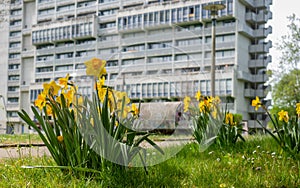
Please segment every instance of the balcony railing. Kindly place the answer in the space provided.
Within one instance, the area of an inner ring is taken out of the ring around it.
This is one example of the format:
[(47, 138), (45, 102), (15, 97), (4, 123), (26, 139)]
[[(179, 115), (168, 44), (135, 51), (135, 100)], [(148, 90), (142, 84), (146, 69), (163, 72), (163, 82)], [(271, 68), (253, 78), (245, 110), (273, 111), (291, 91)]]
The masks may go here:
[(262, 89), (255, 89), (257, 90), (253, 89), (245, 89), (244, 92), (244, 96), (246, 97), (255, 98), (257, 96), (260, 98), (264, 98), (266, 96), (264, 90)]

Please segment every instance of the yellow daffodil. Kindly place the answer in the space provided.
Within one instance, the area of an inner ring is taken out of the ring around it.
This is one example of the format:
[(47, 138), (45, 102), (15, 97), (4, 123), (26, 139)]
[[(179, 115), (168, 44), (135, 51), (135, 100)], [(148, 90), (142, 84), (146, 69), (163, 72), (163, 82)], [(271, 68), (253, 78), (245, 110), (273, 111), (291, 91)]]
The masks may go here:
[(296, 112), (299, 117), (300, 115), (300, 103), (297, 103), (296, 106)]
[(213, 103), (216, 104), (216, 105), (221, 103), (221, 99), (217, 96), (213, 98)]
[(199, 101), (200, 101), (201, 97), (201, 93), (202, 92), (198, 91), (195, 96), (196, 100)]
[(53, 115), (53, 112), (51, 106), (47, 105), (46, 106), (46, 112), (48, 116), (49, 116)]
[(198, 105), (200, 112), (205, 112), (206, 106), (206, 102), (204, 101), (200, 101)]
[(64, 137), (60, 135), (61, 136), (57, 136), (57, 140), (60, 142), (63, 142), (64, 138)]
[(95, 76), (100, 78), (101, 76), (106, 74), (106, 70), (105, 68), (106, 62), (107, 61), (96, 58), (92, 58), (92, 59), (85, 62), (84, 63), (86, 66), (86, 74), (89, 75)]
[(37, 106), (41, 111), (43, 108), (46, 104), (46, 97), (45, 93), (40, 93), (35, 101), (35, 106)]
[(187, 112), (188, 111), (191, 100), (191, 98), (187, 96), (184, 98), (184, 112)]
[(289, 118), (288, 113), (287, 111), (281, 110), (279, 113), (278, 111), (279, 121), (283, 121), (288, 122)]
[(258, 109), (259, 108), (260, 108), (262, 104), (259, 98), (259, 96), (258, 98), (257, 95), (255, 100), (252, 100), (252, 106), (255, 107), (256, 112)]
[(74, 95), (74, 90), (71, 89), (67, 91), (68, 92), (63, 94), (68, 104), (68, 106), (72, 103)]
[(49, 93), (53, 95), (57, 95), (59, 91), (61, 88), (60, 86), (56, 84), (56, 82), (52, 80), (50, 83), (44, 83), (43, 86), (44, 90), (43, 93), (44, 91), (47, 95)]
[(58, 85), (59, 85), (64, 88), (67, 88), (68, 84), (69, 76), (69, 74), (67, 74), (66, 77), (62, 78), (59, 78), (58, 81)]
[(131, 111), (134, 116), (138, 116), (139, 112), (139, 110), (136, 105), (136, 104), (133, 103), (131, 106)]
[(233, 114), (231, 113), (227, 113), (225, 119), (225, 123), (229, 125), (234, 125), (233, 116)]
[(213, 118), (217, 118), (218, 113), (217, 108), (213, 108), (215, 109), (212, 111), (212, 116)]
[(130, 102), (130, 101), (129, 97), (128, 97), (126, 92), (115, 91), (114, 93), (116, 98), (116, 101), (121, 102), (123, 101), (123, 98), (125, 98), (125, 104), (129, 104)]

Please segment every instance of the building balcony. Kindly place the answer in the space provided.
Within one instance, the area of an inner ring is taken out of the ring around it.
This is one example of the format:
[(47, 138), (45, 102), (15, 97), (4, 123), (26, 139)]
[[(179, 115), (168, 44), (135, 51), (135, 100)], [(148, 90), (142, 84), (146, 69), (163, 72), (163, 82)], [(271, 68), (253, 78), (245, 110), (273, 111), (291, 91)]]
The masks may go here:
[(109, 34), (117, 33), (117, 28), (116, 27), (112, 27), (110, 28), (102, 28), (98, 30), (98, 34), (102, 35)]
[(129, 51), (127, 52), (122, 52), (121, 55), (122, 59), (130, 59), (137, 58), (141, 58), (145, 57), (145, 51)]
[(163, 48), (159, 49), (148, 49), (147, 52), (147, 56), (157, 56), (164, 55), (168, 55), (172, 54), (173, 49), (171, 48)]
[(57, 48), (56, 49), (54, 48), (48, 48), (44, 49), (38, 49), (36, 50), (36, 54), (37, 56), (40, 55), (54, 54)]
[(22, 2), (15, 2), (17, 3), (10, 4), (10, 9), (12, 10), (17, 9), (21, 9), (23, 5)]
[(253, 30), (253, 36), (256, 38), (265, 38), (270, 34), (272, 33), (272, 26), (267, 27), (269, 28), (263, 28), (255, 30)]
[(9, 31), (18, 31), (22, 30), (22, 25), (21, 24), (19, 25), (10, 25), (9, 27)]
[(63, 71), (58, 71), (54, 72), (54, 78), (59, 78), (66, 77), (66, 75), (71, 73), (75, 71), (73, 70), (67, 70)]
[(257, 14), (253, 12), (247, 12), (246, 15), (246, 21), (247, 21), (254, 24), (255, 23), (267, 23), (268, 20), (272, 18), (272, 13), (269, 11), (267, 14), (263, 11), (261, 11)]
[(273, 1), (274, 0), (263, 0), (265, 1), (259, 0), (254, 0), (254, 4), (255, 8), (258, 8), (267, 9), (269, 5), (272, 5)]
[(176, 46), (171, 48), (174, 48), (174, 52), (175, 54), (186, 53), (198, 52), (199, 54), (202, 51), (203, 47), (204, 46), (200, 44), (196, 45), (198, 44), (194, 45), (196, 44), (192, 45), (186, 46)]
[(50, 66), (54, 64), (54, 60), (47, 60), (43, 61), (36, 61), (35, 65), (37, 68), (40, 67)]
[(122, 6), (129, 6), (139, 4), (140, 4), (144, 3), (139, 0), (127, 0), (125, 1), (120, 1), (122, 2)]
[(8, 49), (8, 52), (11, 53), (17, 53), (21, 52), (21, 47), (12, 47)]
[(249, 53), (269, 53), (269, 49), (272, 47), (272, 43), (273, 42), (269, 41), (267, 42), (266, 42), (259, 44), (250, 45), (249, 48)]
[(257, 83), (264, 83), (268, 80), (268, 76), (265, 74), (259, 74), (255, 75), (252, 75), (252, 82)]
[(8, 86), (19, 86), (20, 85), (20, 81), (18, 80), (8, 80), (7, 82)]
[(7, 97), (19, 97), (19, 90), (17, 91), (8, 91), (7, 93)]
[(19, 75), (20, 73), (20, 69), (8, 69), (8, 75)]
[(20, 42), (22, 40), (21, 35), (17, 36), (10, 36), (9, 38), (9, 42)]
[(74, 34), (72, 35), (72, 39), (85, 39), (92, 38), (96, 38), (96, 33), (95, 35), (94, 31), (88, 31), (90, 32), (85, 32)]
[(10, 21), (15, 20), (20, 20), (24, 17), (23, 16), (22, 14), (17, 14), (19, 15), (10, 15)]
[[(136, 44), (145, 43), (146, 39), (146, 36), (137, 36), (139, 37), (135, 37), (125, 38), (121, 39), (121, 45), (126, 46), (134, 45)], [(148, 37), (150, 37), (149, 35)]]
[(37, 21), (41, 21), (52, 20), (55, 18), (55, 14), (53, 11), (52, 13), (39, 15), (37, 17)]
[(98, 9), (101, 10), (106, 10), (110, 9), (119, 8), (120, 6), (120, 2), (118, 1), (114, 1), (110, 2), (102, 3), (98, 4)]
[(61, 65), (72, 64), (74, 62), (74, 58), (64, 58), (62, 59), (55, 59), (55, 65)]
[(66, 17), (71, 15), (75, 15), (75, 9), (70, 9), (72, 10), (68, 10), (60, 11), (56, 12), (56, 17), (59, 18), (66, 18)]
[[(219, 35), (223, 34), (227, 34), (234, 33), (236, 28), (235, 26), (216, 26), (216, 33), (221, 34)], [(208, 36), (206, 35), (211, 36), (211, 27), (207, 28), (205, 28), (204, 31), (204, 35), (206, 36)], [(203, 31), (199, 30), (200, 33), (198, 34), (200, 35), (203, 33), (201, 32)]]
[(264, 98), (266, 95), (263, 89), (245, 89), (244, 91), (244, 95), (245, 97), (254, 98), (257, 96), (260, 98)]
[(261, 114), (262, 113), (266, 113), (264, 109), (262, 108), (258, 108), (258, 110), (256, 110), (254, 109), (256, 108), (251, 105), (249, 105), (248, 108), (248, 112), (251, 113), (256, 113)]
[(269, 55), (270, 56), (267, 56), (261, 59), (251, 60), (249, 60), (249, 65), (248, 63), (249, 68), (266, 68), (269, 63), (271, 63), (272, 59), (273, 58)]
[(55, 4), (55, 1), (53, 0), (48, 0), (50, 1), (39, 3), (37, 4), (37, 8), (38, 10), (41, 9), (54, 8)]
[(265, 1), (259, 0), (241, 0), (241, 2), (242, 2), (248, 6), (250, 6), (254, 8), (265, 9), (267, 9), (269, 5), (271, 5), (273, 2), (273, 0), (263, 0)]
[(178, 40), (179, 39), (197, 38), (198, 38), (199, 35), (202, 35), (202, 30), (195, 30), (191, 31), (187, 30), (182, 30), (184, 31), (179, 31), (174, 33), (174, 34), (171, 32), (167, 33), (172, 36), (174, 35), (174, 38)]
[[(71, 45), (69, 46), (65, 46), (55, 47), (57, 48), (53, 49), (54, 52), (55, 50), (55, 53), (63, 53), (70, 52), (74, 52), (75, 48), (75, 45)], [(51, 50), (52, 52), (52, 48)]]
[(20, 64), (21, 63), (21, 59), (8, 59), (8, 63), (9, 65), (12, 64)]
[[(234, 60), (235, 62), (235, 57), (219, 57), (221, 58), (216, 57), (216, 63), (217, 67), (219, 65), (224, 65), (233, 64)], [(204, 66), (211, 66), (211, 59), (209, 58), (205, 58), (203, 61)]]
[(97, 10), (96, 6), (96, 2), (95, 5), (91, 5), (82, 7), (78, 7), (76, 10), (77, 15), (80, 14), (85, 14), (95, 12), (95, 14)]
[[(113, 40), (111, 41), (101, 41), (97, 43), (98, 48), (103, 48), (101, 49), (105, 48), (118, 47), (120, 43), (119, 42), (118, 40)], [(125, 43), (121, 45), (131, 45), (136, 43), (131, 43), (130, 44), (130, 40), (128, 40), (129, 43)], [(138, 42), (137, 40), (136, 42)]]
[(116, 14), (111, 14), (113, 15), (103, 15), (99, 16), (99, 20), (98, 18), (99, 22), (100, 23), (111, 22), (116, 20)]
[(69, 4), (74, 4), (74, 0), (58, 0), (60, 1), (56, 1), (56, 6), (68, 5)]
[(173, 35), (172, 32), (166, 32), (156, 35), (150, 35), (143, 37), (143, 40), (139, 42), (147, 41), (148, 43), (153, 42), (157, 42), (166, 41), (170, 40), (169, 41), (173, 39)]
[(84, 44), (76, 45), (75, 47), (75, 51), (86, 50), (94, 50), (96, 47), (95, 43), (91, 43), (93, 44)]

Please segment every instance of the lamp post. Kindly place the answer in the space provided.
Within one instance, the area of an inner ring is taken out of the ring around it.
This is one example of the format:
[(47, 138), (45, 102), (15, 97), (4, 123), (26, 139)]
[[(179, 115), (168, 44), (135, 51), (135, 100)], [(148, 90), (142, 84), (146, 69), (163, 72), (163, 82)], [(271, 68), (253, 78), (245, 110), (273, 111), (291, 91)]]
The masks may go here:
[(211, 96), (214, 97), (215, 95), (215, 44), (215, 36), (216, 30), (215, 32), (216, 23), (216, 19), (218, 15), (218, 11), (221, 10), (225, 9), (226, 6), (222, 4), (211, 4), (204, 6), (203, 9), (210, 11), (212, 20), (212, 34), (211, 38), (212, 42), (211, 53)]

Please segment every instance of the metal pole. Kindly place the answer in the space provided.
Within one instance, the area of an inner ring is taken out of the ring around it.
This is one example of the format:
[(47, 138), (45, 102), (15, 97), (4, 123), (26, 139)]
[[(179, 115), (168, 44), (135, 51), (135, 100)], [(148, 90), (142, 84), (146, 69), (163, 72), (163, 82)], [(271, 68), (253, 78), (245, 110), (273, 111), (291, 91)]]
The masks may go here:
[(215, 97), (215, 44), (216, 46), (215, 36), (216, 30), (215, 32), (216, 22), (216, 18), (212, 18), (212, 41), (211, 58), (211, 96), (214, 97)]

